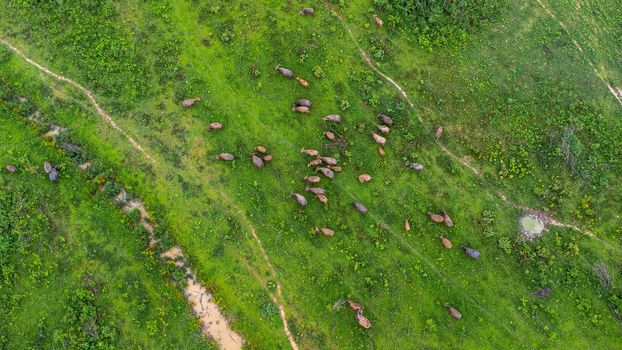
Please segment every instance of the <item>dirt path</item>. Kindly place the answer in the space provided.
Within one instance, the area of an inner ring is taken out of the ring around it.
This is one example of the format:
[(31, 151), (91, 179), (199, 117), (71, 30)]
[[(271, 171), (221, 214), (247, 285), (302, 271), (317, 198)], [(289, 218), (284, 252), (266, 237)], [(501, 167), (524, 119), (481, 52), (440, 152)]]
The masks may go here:
[(27, 56), (21, 51), (0, 37), (0, 42), (5, 46), (21, 57), (27, 62), (46, 74), (60, 81), (66, 82), (78, 89), (88, 98), (90, 102), (95, 108), (97, 112), (110, 126), (121, 134), (131, 143), (134, 148), (144, 154), (147, 159), (153, 162), (154, 160), (144, 149), (140, 144), (123, 129), (118, 126), (111, 116), (106, 113), (99, 105), (92, 92), (74, 81), (64, 76), (54, 72), (34, 61)]
[[(184, 275), (186, 279), (186, 285), (184, 290), (184, 294), (194, 313), (199, 318), (202, 333), (215, 341), (219, 349), (226, 350), (241, 350), (245, 340), (237, 333), (230, 328), (228, 320), (225, 318), (217, 304), (212, 301), (213, 296), (198, 280), (193, 270), (186, 264), (187, 260), (184, 255), (180, 247), (175, 246), (161, 255), (162, 259), (174, 261), (177, 267), (184, 271)], [(154, 227), (150, 219), (150, 216), (142, 202), (135, 200), (128, 201), (128, 195), (124, 188), (119, 193), (113, 200), (116, 204), (123, 205), (122, 210), (127, 213), (133, 210), (138, 210), (140, 215), (140, 223), (149, 234), (149, 245), (154, 246), (159, 243), (154, 234)]]
[[(402, 87), (391, 78), (379, 70), (370, 58), (368, 54), (361, 47), (358, 40), (344, 20), (342, 16), (337, 13), (332, 6), (325, 0), (324, 2), (332, 13), (337, 17), (354, 42), (367, 65), (371, 68), (379, 75), (396, 88), (411, 108), (416, 112), (415, 106)], [(485, 178), (480, 170), (479, 170), (468, 161), (466, 157), (460, 157), (453, 153), (448, 148), (438, 141), (435, 141), (443, 153), (456, 160), (476, 176), (492, 186)], [(550, 225), (573, 229), (590, 237), (594, 237), (593, 233), (589, 231), (573, 225), (563, 223), (551, 218), (549, 222)], [(528, 211), (538, 211), (536, 210), (513, 202), (506, 197), (500, 190), (494, 194), (506, 204), (516, 208)], [(416, 113), (418, 119), (422, 125), (426, 124), (420, 115)], [(593, 67), (595, 66), (590, 61)], [(536, 0), (541, 3), (540, 0)]]
[(594, 63), (585, 53), (582, 47), (572, 35), (566, 25), (548, 8), (544, 2), (540, 0), (536, 0), (544, 10), (552, 19), (556, 20), (561, 27), (567, 35), (571, 40), (576, 48), (585, 58), (598, 77), (608, 89), (622, 107), (622, 96), (604, 77), (599, 71)]

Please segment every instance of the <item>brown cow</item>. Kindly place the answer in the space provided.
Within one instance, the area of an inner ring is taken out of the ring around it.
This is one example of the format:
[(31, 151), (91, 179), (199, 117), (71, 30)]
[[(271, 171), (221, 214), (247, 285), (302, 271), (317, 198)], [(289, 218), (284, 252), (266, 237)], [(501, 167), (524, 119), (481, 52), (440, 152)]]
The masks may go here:
[(227, 153), (222, 153), (218, 155), (218, 158), (225, 161), (230, 161), (234, 160), (235, 157), (231, 154)]
[(352, 205), (362, 214), (366, 214), (367, 210), (367, 209), (362, 203), (358, 202), (352, 202)]
[(291, 193), (290, 196), (291, 197), (295, 199), (299, 205), (304, 206), (308, 205), (307, 204), (307, 201), (305, 197), (303, 195), (296, 193)]
[(319, 158), (325, 163), (329, 165), (337, 165), (338, 161), (334, 158), (332, 157), (324, 156)]
[(314, 156), (314, 157), (319, 155), (319, 151), (312, 149), (306, 149), (302, 148), (300, 151), (300, 152), (309, 156)]
[(383, 22), (382, 19), (380, 19), (377, 15), (373, 15), (373, 17), (377, 25), (381, 27), (383, 26)]
[(263, 146), (260, 145), (255, 147), (255, 151), (257, 151), (259, 153), (265, 154), (267, 151), (267, 149)]
[(445, 303), (444, 306), (451, 315), (458, 320), (462, 318), (462, 314), (455, 308), (447, 303)]
[(309, 83), (305, 80), (298, 77), (296, 79), (304, 88), (308, 88), (309, 87)]
[(309, 113), (310, 110), (309, 107), (303, 106), (295, 106), (297, 107), (293, 107), (292, 110), (293, 112), (302, 113)]
[(392, 120), (389, 116), (383, 114), (379, 114), (378, 113), (377, 118), (386, 125), (388, 126), (392, 126), (393, 121)]
[(334, 236), (335, 232), (332, 229), (324, 227), (322, 228), (316, 227), (315, 230), (315, 232), (320, 233), (326, 236), (330, 237)]
[(9, 173), (13, 173), (17, 172), (17, 168), (15, 166), (11, 165), (5, 165), (5, 170), (9, 172)]
[(386, 139), (383, 137), (377, 134), (372, 132), (372, 136), (375, 142), (379, 144), (384, 146), (386, 142)]
[(332, 180), (333, 178), (334, 180), (334, 173), (329, 169), (324, 167), (320, 167), (316, 169), (316, 171), (321, 173), (328, 178)]
[(322, 179), (318, 176), (305, 176), (304, 179), (305, 180), (310, 183), (319, 183), (321, 180)]
[(358, 179), (361, 184), (367, 182), (371, 181), (373, 178), (368, 174), (367, 173), (359, 175)]
[(448, 227), (453, 227), (453, 222), (447, 212), (443, 210), (442, 212), (444, 220), (445, 225)]
[(306, 107), (311, 108), (312, 103), (310, 100), (304, 99), (298, 99), (300, 100), (296, 100), (293, 104), (293, 107), (303, 106)]
[(390, 130), (390, 128), (388, 126), (384, 125), (377, 125), (377, 129), (381, 132), (385, 134), (389, 134)]
[(325, 131), (324, 135), (325, 135), (326, 138), (330, 140), (334, 140), (335, 138), (335, 136), (333, 132), (329, 131)]
[(328, 199), (325, 195), (321, 194), (319, 194), (315, 196), (321, 203), (326, 204), (328, 203)]
[(440, 136), (441, 138), (443, 132), (443, 128), (442, 126), (438, 126), (435, 132), (435, 138), (436, 140), (440, 139)]
[(305, 190), (314, 194), (315, 195), (325, 195), (325, 191), (323, 188), (315, 187), (317, 188), (311, 187), (306, 187)]
[(427, 214), (432, 221), (436, 223), (443, 223), (444, 221), (444, 217), (441, 215), (434, 214), (430, 212), (427, 213)]
[(324, 121), (340, 123), (341, 121), (341, 116), (339, 115), (333, 114), (335, 115), (328, 115), (323, 118)]
[(322, 164), (322, 160), (320, 158), (316, 158), (316, 159), (308, 163), (307, 167), (310, 168), (315, 167)]
[(218, 130), (223, 128), (223, 125), (220, 123), (214, 122), (209, 124), (208, 129), (209, 131), (214, 130)]
[(447, 249), (451, 249), (452, 247), (452, 243), (448, 239), (443, 236), (439, 236), (439, 238), (441, 242)]
[(182, 102), (182, 106), (186, 108), (188, 108), (194, 105), (200, 101), (200, 98), (195, 98), (193, 99), (187, 99)]
[(288, 78), (293, 78), (294, 76), (294, 72), (286, 68), (282, 67), (279, 65), (278, 64), (275, 68), (275, 70), (284, 76)]
[(264, 161), (259, 157), (253, 154), (252, 157), (252, 161), (254, 166), (258, 168), (263, 168), (264, 166)]

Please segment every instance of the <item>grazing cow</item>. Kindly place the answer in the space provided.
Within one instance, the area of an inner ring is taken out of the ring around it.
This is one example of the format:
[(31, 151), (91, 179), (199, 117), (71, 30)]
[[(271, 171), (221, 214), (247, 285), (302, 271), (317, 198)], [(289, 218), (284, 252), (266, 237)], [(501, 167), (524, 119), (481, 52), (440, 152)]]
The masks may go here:
[(231, 154), (227, 153), (222, 153), (218, 155), (218, 158), (225, 161), (230, 161), (234, 160), (235, 157)]
[(380, 19), (377, 15), (373, 15), (373, 17), (377, 25), (381, 27), (383, 26), (383, 22), (382, 19)]
[(314, 157), (319, 155), (319, 151), (312, 149), (305, 149), (303, 148), (299, 151), (302, 153), (309, 156), (314, 156)]
[(323, 156), (325, 157), (320, 157), (320, 158), (325, 164), (330, 165), (337, 165), (338, 161), (334, 158), (333, 157)]
[(318, 199), (321, 203), (326, 204), (328, 203), (328, 199), (325, 195), (321, 194), (317, 194), (319, 195), (315, 195), (316, 199)]
[(323, 188), (315, 187), (317, 188), (311, 187), (306, 187), (305, 190), (314, 194), (315, 195), (325, 195), (325, 191)]
[(5, 165), (5, 170), (9, 172), (10, 173), (14, 173), (18, 170), (17, 169), (15, 166), (11, 165)]
[(408, 219), (406, 219), (404, 223), (404, 227), (406, 231), (410, 231), (411, 229), (410, 223)]
[(217, 122), (212, 122), (214, 123), (210, 123), (208, 127), (208, 131), (215, 130), (219, 130), (223, 128), (223, 126), (222, 124)]
[(326, 236), (330, 237), (334, 236), (335, 232), (329, 228), (324, 228), (326, 227), (321, 228), (317, 227), (315, 228), (315, 232), (320, 233)]
[(302, 113), (309, 113), (310, 110), (309, 107), (303, 106), (295, 106), (297, 107), (293, 107), (292, 110), (293, 112)]
[(182, 102), (182, 106), (185, 108), (187, 108), (191, 107), (200, 101), (200, 99), (198, 98), (195, 98), (191, 99), (187, 99)]
[(303, 15), (314, 15), (314, 8), (304, 8), (299, 12)]
[(390, 130), (390, 128), (388, 126), (384, 125), (377, 125), (377, 129), (382, 133), (387, 134), (389, 134)]
[(340, 123), (341, 121), (341, 116), (339, 115), (335, 115), (335, 114), (333, 115), (328, 115), (323, 118), (324, 121)]
[(328, 178), (332, 180), (333, 178), (334, 180), (334, 173), (329, 169), (324, 167), (320, 167), (316, 169), (316, 171), (321, 173)]
[(284, 76), (291, 79), (292, 78), (294, 77), (294, 72), (286, 68), (282, 67), (279, 65), (278, 64), (275, 68), (275, 70)]
[(413, 169), (417, 171), (420, 171), (424, 169), (424, 167), (422, 164), (413, 162), (406, 162), (406, 167)]
[(339, 166), (329, 165), (328, 168), (335, 172), (342, 172), (343, 169)]
[(305, 197), (303, 195), (296, 193), (291, 193), (290, 197), (294, 198), (300, 206), (305, 206), (307, 205), (307, 201)]
[(269, 162), (272, 161), (273, 157), (272, 155), (265, 155), (263, 158), (263, 159), (265, 162)]
[(264, 166), (264, 161), (259, 157), (253, 154), (252, 157), (252, 161), (254, 166), (258, 168), (263, 168)]
[(462, 318), (462, 314), (455, 308), (447, 303), (445, 303), (444, 306), (447, 310), (454, 318), (459, 320), (460, 319)]
[(368, 329), (371, 327), (371, 323), (368, 318), (363, 315), (363, 311), (362, 310), (358, 310), (355, 315), (356, 317), (356, 319), (360, 326), (366, 329)]
[(58, 170), (54, 167), (52, 169), (49, 174), (49, 180), (54, 183), (57, 182), (59, 174)]
[(470, 248), (464, 245), (461, 245), (460, 248), (463, 249), (468, 256), (474, 259), (479, 259), (481, 255), (477, 250)]
[(264, 146), (258, 145), (260, 146), (256, 146), (255, 149), (256, 152), (264, 154), (268, 151), (267, 150)]
[(448, 227), (453, 227), (453, 222), (452, 220), (446, 211), (443, 210), (442, 212), (444, 220), (445, 225)]
[(305, 80), (298, 77), (296, 79), (304, 88), (308, 88), (309, 87), (309, 83)]
[(322, 164), (322, 159), (318, 158), (316, 158), (316, 159), (308, 163), (307, 167), (310, 168), (315, 167)]
[(366, 214), (367, 210), (367, 209), (364, 205), (359, 202), (352, 202), (352, 205), (362, 214)]
[(47, 161), (45, 161), (44, 164), (44, 171), (48, 174), (50, 173), (53, 168), (53, 167), (51, 163)]
[(319, 183), (321, 180), (322, 179), (318, 176), (305, 176), (304, 179), (305, 180), (310, 183)]
[(439, 238), (441, 242), (447, 249), (451, 249), (453, 245), (452, 245), (451, 241), (446, 238), (443, 236), (439, 236)]
[(293, 107), (297, 107), (302, 106), (310, 108), (312, 104), (312, 102), (306, 99), (300, 99), (298, 100), (297, 100), (293, 103)]
[(375, 142), (379, 144), (384, 146), (386, 142), (386, 139), (383, 137), (377, 134), (372, 132), (372, 136)]
[(378, 152), (381, 157), (384, 157), (385, 155), (385, 153), (384, 148), (380, 148), (379, 147)]
[(356, 311), (360, 310), (364, 310), (363, 309), (362, 305), (359, 304), (350, 299), (348, 302), (349, 306)]
[(367, 173), (359, 175), (358, 179), (361, 184), (367, 182), (371, 181), (373, 178), (368, 174)]
[(392, 120), (389, 116), (382, 114), (378, 114), (377, 117), (381, 122), (390, 127), (390, 125), (391, 127), (393, 122)]
[(427, 214), (432, 221), (436, 223), (443, 223), (444, 221), (444, 217), (441, 215), (434, 214), (430, 212), (427, 213)]
[(440, 139), (440, 136), (441, 138), (443, 132), (443, 128), (442, 126), (438, 126), (435, 132), (435, 138), (436, 140)]
[(331, 141), (335, 139), (335, 136), (333, 132), (329, 131), (325, 131), (325, 133), (324, 134), (327, 139), (331, 140)]

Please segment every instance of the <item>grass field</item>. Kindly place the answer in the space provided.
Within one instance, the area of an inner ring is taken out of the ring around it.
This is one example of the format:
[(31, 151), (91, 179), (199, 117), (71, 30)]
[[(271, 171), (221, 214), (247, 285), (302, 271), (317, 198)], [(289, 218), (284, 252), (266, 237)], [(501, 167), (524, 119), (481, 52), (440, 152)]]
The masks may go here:
[[(609, 85), (620, 86), (622, 15), (615, 1), (543, 1), (555, 19), (537, 1), (497, 2), (479, 25), (471, 27), (411, 24), (384, 1), (331, 1), (341, 20), (322, 1), (313, 2), (315, 16), (299, 16), (299, 9), (310, 4), (297, 1), (73, 1), (41, 4), (27, 1), (1, 3), (0, 36), (36, 62), (85, 86), (126, 135), (111, 127), (78, 89), (41, 72), (10, 50), (0, 46), (0, 127), (3, 131), (1, 163), (18, 165), (18, 174), (1, 174), (2, 216), (2, 320), (0, 344), (9, 348), (53, 347), (64, 342), (71, 348), (86, 340), (92, 348), (209, 348), (179, 289), (170, 281), (175, 272), (154, 255), (175, 244), (183, 248), (194, 270), (251, 349), (291, 348), (277, 307), (282, 304), (288, 327), (300, 348), (337, 349), (380, 348), (619, 348), (622, 293), (617, 284), (620, 277), (622, 107), (590, 65), (590, 61)], [(67, 127), (66, 139), (81, 146), (92, 162), (97, 162), (110, 185), (122, 186), (143, 200), (153, 217), (163, 245), (155, 252), (147, 248), (146, 232), (114, 206), (96, 174), (85, 175), (26, 119), (38, 110), (47, 122)], [(310, 158), (298, 152), (304, 146), (336, 158), (344, 171), (318, 185), (326, 190), (330, 202), (325, 206), (304, 190)], [(579, 230), (550, 225), (542, 238), (530, 242), (520, 235), (519, 220), (525, 210), (500, 198), (546, 212), (560, 222), (577, 226)], [(378, 112), (389, 114), (395, 120), (382, 158), (371, 136)], [(78, 294), (95, 314), (101, 337), (89, 336), (71, 304)], [(47, 183), (40, 166), (48, 157), (63, 167), (59, 184)], [(363, 305), (373, 327), (362, 330), (345, 301), (350, 298)], [(408, 101), (361, 59), (359, 45), (381, 71), (405, 89)], [(256, 145), (264, 145), (275, 158), (260, 170), (249, 159)], [(426, 212), (449, 211), (456, 226), (449, 229), (429, 221)], [(310, 83), (309, 89), (274, 72), (279, 63)], [(292, 113), (291, 102), (304, 97), (314, 102), (309, 115)], [(458, 247), (462, 243), (481, 251), (482, 258), (472, 261)], [(301, 208), (288, 196), (292, 192), (305, 193), (310, 205)], [(455, 321), (442, 306), (447, 302), (461, 311), (464, 318)], [(443, 147), (473, 165), (481, 177), (443, 151)], [(341, 114), (343, 122), (334, 126), (320, 119), (329, 114)], [(313, 228), (327, 226), (336, 231), (334, 238), (318, 235)], [(181, 108), (181, 100), (198, 97), (202, 100), (193, 108)], [(351, 206), (353, 200), (365, 204), (369, 212), (362, 216)], [(215, 159), (221, 151), (236, 155), (230, 164)], [(422, 172), (405, 168), (405, 161), (423, 163)], [(447, 251), (437, 239), (442, 234), (454, 243)], [(368, 172), (374, 180), (362, 185), (356, 177)], [(551, 295), (540, 299), (532, 293), (550, 287)], [(322, 133), (330, 128), (338, 138), (329, 143)], [(145, 151), (140, 153), (126, 138), (129, 134)], [(211, 122), (223, 123), (223, 130), (208, 131)], [(439, 124), (445, 131), (437, 142), (433, 133)], [(24, 241), (22, 230), (35, 232), (31, 241)], [(384, 19), (384, 27), (375, 25), (373, 14)], [(407, 218), (413, 230), (403, 230)], [(90, 276), (98, 287), (89, 289)]]

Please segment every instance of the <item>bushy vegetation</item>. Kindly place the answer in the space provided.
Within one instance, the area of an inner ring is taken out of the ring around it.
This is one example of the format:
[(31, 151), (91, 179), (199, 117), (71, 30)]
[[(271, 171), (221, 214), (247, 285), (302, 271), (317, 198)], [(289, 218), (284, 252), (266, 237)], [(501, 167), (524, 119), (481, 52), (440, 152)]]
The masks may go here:
[(388, 25), (398, 28), (413, 35), (418, 44), (426, 48), (460, 44), (466, 39), (468, 35), (475, 32), (499, 16), (499, 12), (504, 8), (504, 1), (483, 0), (440, 1), (430, 0), (373, 0), (374, 7), (382, 13), (389, 15), (386, 18)]

